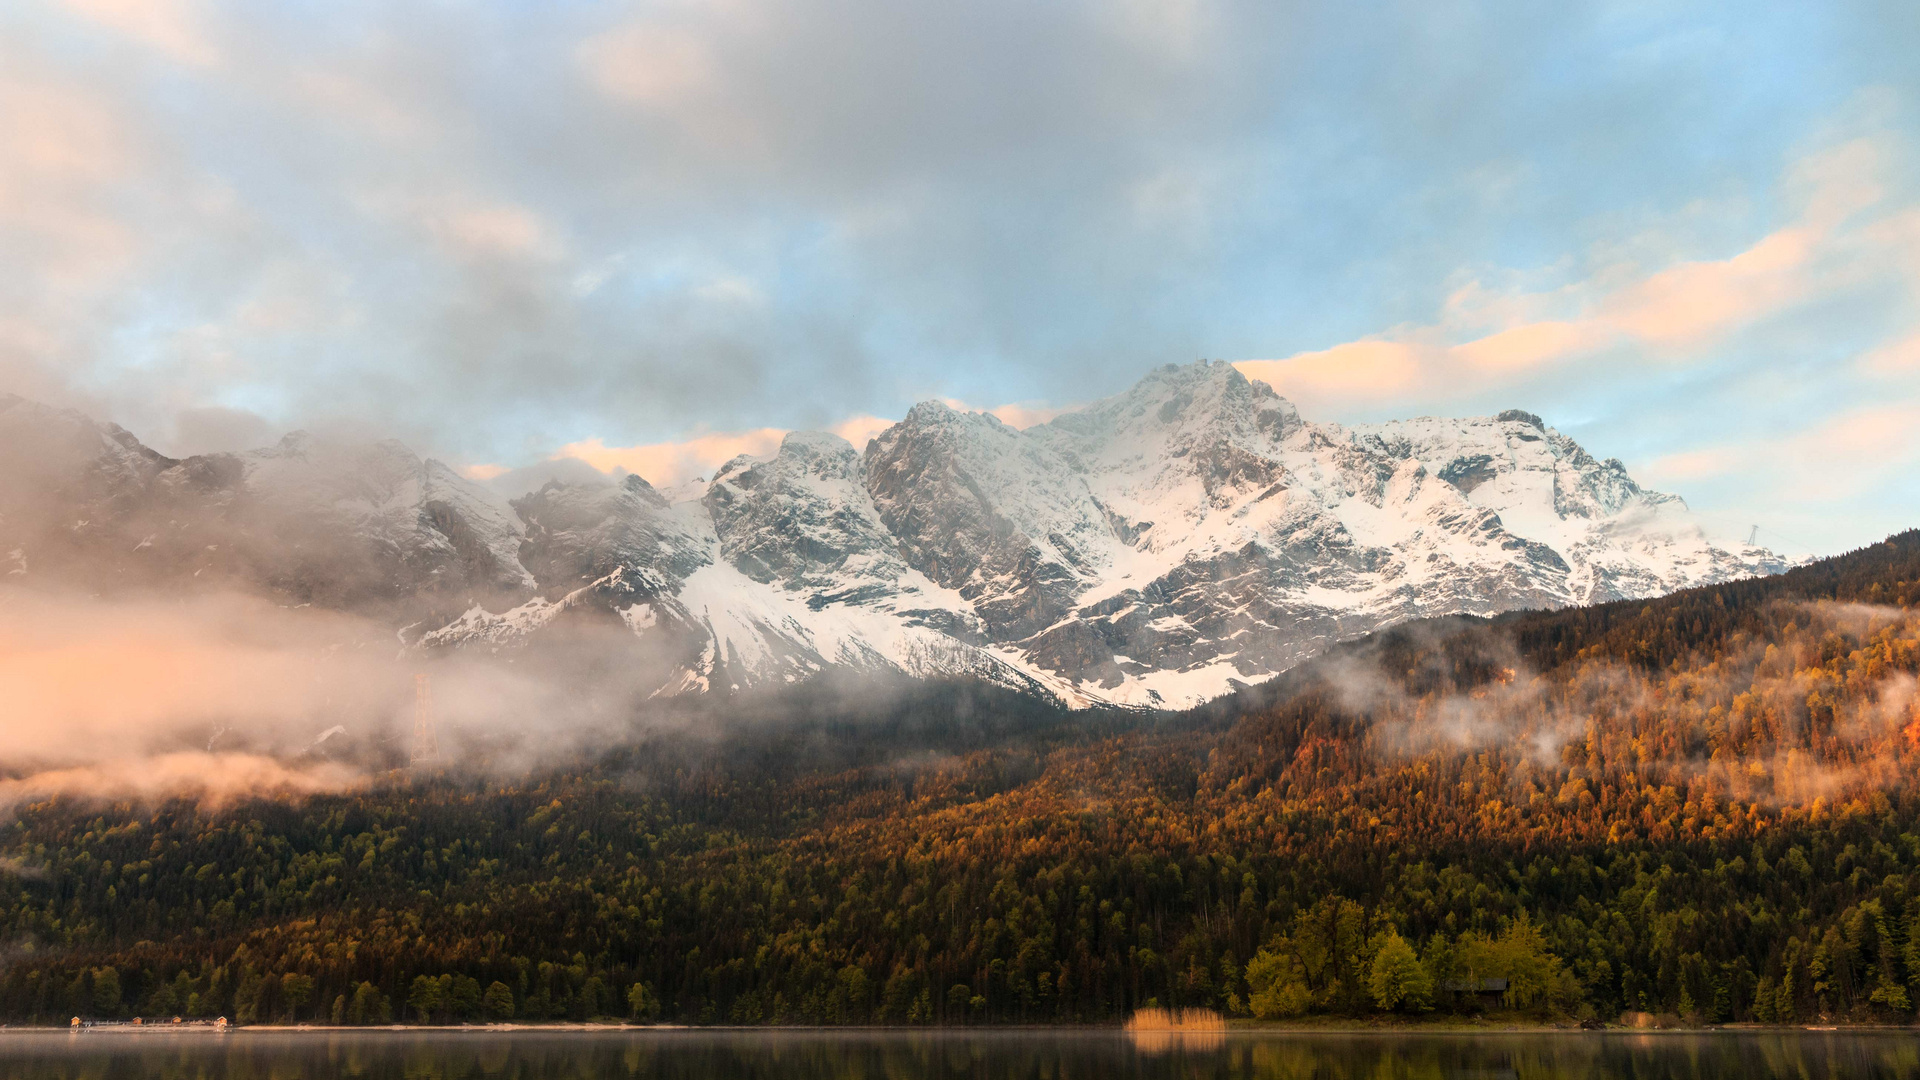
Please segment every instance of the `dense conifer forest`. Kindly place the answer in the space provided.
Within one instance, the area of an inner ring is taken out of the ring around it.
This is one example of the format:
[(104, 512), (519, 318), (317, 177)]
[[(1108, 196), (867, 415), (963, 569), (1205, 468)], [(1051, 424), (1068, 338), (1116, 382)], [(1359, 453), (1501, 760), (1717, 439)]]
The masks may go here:
[(1109, 1023), (1142, 1006), (1201, 1007), (1262, 1019), (1490, 1011), (1610, 1021), (1631, 1010), (1697, 1022), (1912, 1022), (1920, 999), (1920, 531), (1783, 575), (1591, 609), (1418, 623), (1343, 646), (1279, 679), (1186, 715), (1067, 713), (970, 685), (906, 689), (838, 716), (820, 710), (642, 735), (590, 762), (506, 781), (449, 773), (388, 777), (352, 794), (211, 806), (110, 804), (63, 799), (11, 807), (0, 832), (0, 1018), (62, 1024), (71, 1016), (228, 1016), (242, 1023), (636, 1019), (713, 1024)]

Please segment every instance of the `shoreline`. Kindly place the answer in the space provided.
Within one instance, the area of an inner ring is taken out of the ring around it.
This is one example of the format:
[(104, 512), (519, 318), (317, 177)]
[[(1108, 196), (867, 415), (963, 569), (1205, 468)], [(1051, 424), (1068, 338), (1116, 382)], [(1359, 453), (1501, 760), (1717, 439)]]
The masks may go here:
[(1196, 1043), (1236, 1037), (1296, 1036), (1370, 1036), (1607, 1035), (1920, 1034), (1920, 1024), (1863, 1024), (1795, 1025), (1731, 1024), (1696, 1027), (1646, 1028), (1615, 1025), (1589, 1029), (1567, 1024), (1502, 1022), (1479, 1024), (1372, 1023), (1356, 1020), (1321, 1024), (1268, 1024), (1256, 1021), (1232, 1021), (1224, 1032), (1127, 1031), (1117, 1025), (1009, 1025), (949, 1027), (865, 1025), (853, 1026), (685, 1025), (581, 1022), (424, 1025), (261, 1024), (225, 1027), (116, 1023), (92, 1027), (0, 1025), (0, 1039), (10, 1035), (194, 1035), (198, 1036), (332, 1034), (695, 1034), (918, 1035), (950, 1036), (1014, 1034), (1101, 1035)]

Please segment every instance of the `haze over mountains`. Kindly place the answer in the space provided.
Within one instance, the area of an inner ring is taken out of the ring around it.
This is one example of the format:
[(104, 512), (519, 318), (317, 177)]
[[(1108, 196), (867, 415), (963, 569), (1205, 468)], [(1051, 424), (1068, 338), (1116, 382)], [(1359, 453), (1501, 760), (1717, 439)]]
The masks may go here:
[(9, 581), (78, 583), (95, 592), (120, 587), (240, 588), (381, 619), (414, 651), (555, 649), (583, 629), (624, 641), (637, 667), (658, 667), (658, 695), (779, 685), (833, 670), (976, 677), (1078, 703), (1184, 707), (1284, 670), (1325, 645), (1407, 619), (1630, 599), (1787, 568), (1771, 551), (1711, 543), (1677, 497), (1640, 489), (1618, 460), (1601, 460), (1528, 413), (1348, 426), (1310, 422), (1270, 389), (1224, 363), (1158, 368), (1126, 392), (1026, 430), (929, 401), (860, 449), (826, 433), (794, 432), (771, 459), (736, 458), (705, 483), (668, 495), (634, 475), (612, 483), (551, 483), (512, 501), (393, 441), (353, 445), (295, 433), (268, 449), (168, 459), (117, 426), (8, 395), (0, 404), (0, 562)]

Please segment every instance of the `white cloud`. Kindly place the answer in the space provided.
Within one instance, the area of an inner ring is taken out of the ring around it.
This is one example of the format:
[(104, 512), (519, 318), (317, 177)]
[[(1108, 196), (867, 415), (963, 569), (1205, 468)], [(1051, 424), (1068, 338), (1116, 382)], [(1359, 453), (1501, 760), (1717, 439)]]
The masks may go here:
[(62, 0), (69, 10), (155, 50), (180, 63), (193, 67), (207, 67), (219, 62), (220, 53), (206, 37), (199, 14), (188, 0)]
[(619, 26), (585, 40), (577, 49), (580, 65), (600, 90), (617, 99), (649, 108), (679, 105), (694, 95), (710, 89), (717, 77), (716, 63), (704, 41), (684, 29), (650, 22), (636, 22)]

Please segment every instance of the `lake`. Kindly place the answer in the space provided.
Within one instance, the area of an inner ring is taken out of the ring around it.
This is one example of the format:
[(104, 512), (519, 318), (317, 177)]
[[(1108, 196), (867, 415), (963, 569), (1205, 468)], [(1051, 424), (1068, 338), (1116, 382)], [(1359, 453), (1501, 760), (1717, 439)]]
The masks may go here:
[(404, 1080), (595, 1078), (845, 1080), (1133, 1080), (1362, 1080), (1737, 1080), (1773, 1076), (1810, 1080), (1920, 1077), (1920, 1035), (1901, 1033), (1278, 1034), (1243, 1033), (1197, 1038), (1133, 1037), (1117, 1032), (719, 1032), (713, 1031), (475, 1032), (234, 1032), (225, 1034), (0, 1032), (0, 1076), (8, 1080), (294, 1080), (341, 1077)]

